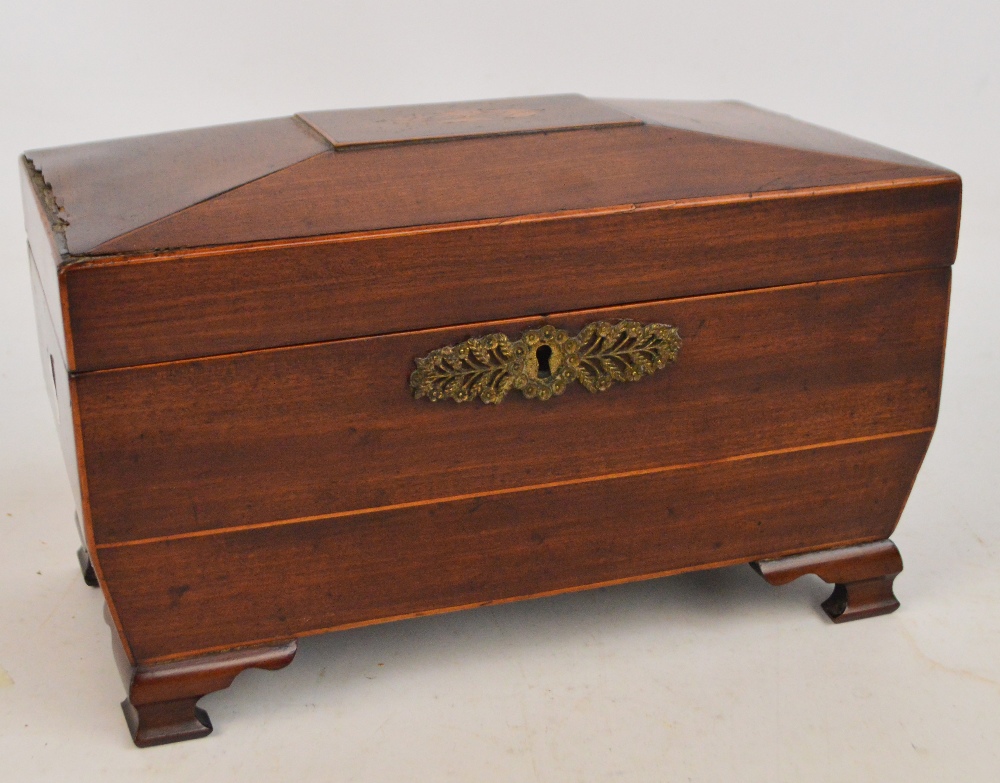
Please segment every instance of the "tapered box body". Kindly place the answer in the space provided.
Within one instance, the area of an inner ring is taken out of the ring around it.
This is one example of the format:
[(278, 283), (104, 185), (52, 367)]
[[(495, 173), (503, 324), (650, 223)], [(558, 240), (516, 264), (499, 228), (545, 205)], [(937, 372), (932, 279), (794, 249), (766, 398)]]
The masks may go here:
[[(956, 174), (926, 162), (743, 104), (621, 101), (558, 97), (304, 114), (288, 118), (30, 152), (20, 161), (43, 360), (76, 500), (79, 527), (126, 661), (136, 671), (359, 625), (743, 562), (758, 562), (885, 542), (896, 525), (936, 424), (962, 186)], [(646, 355), (637, 341), (654, 325), (677, 342)], [(446, 348), (485, 363), (479, 375), (441, 358)]]

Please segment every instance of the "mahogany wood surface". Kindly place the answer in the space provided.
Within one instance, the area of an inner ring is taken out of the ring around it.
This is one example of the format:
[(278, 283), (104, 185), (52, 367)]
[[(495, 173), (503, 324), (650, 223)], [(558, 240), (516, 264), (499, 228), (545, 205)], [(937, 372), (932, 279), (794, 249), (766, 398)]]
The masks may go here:
[(834, 622), (838, 623), (891, 613), (900, 606), (893, 592), (893, 580), (903, 569), (902, 559), (895, 545), (889, 539), (840, 548), (794, 555), (778, 559), (753, 562), (753, 567), (772, 585), (783, 585), (807, 574), (815, 574), (826, 582), (835, 584), (834, 592), (821, 606)]
[(617, 125), (641, 125), (642, 121), (620, 110), (580, 95), (559, 95), (477, 101), (310, 112), (300, 112), (296, 116), (306, 122), (338, 149), (364, 145), (463, 138)]
[[(128, 697), (122, 707), (138, 745), (204, 736), (212, 728), (197, 699), (226, 686), (246, 667), (279, 668), (292, 660), (297, 636), (745, 561), (776, 585), (810, 572), (836, 585), (824, 608), (836, 623), (886, 613), (898, 606), (891, 585), (903, 562), (889, 541), (932, 435), (938, 411), (950, 282), (959, 225), (961, 181), (954, 173), (901, 154), (741, 104), (611, 101), (558, 97), (332, 112), (31, 152), (20, 163), (42, 355), (84, 536), (81, 563), (103, 590)], [(684, 341), (677, 362), (656, 375), (594, 395), (575, 385), (546, 403), (512, 394), (499, 406), (415, 400), (407, 384), (416, 359), (435, 349), (496, 331), (511, 337), (547, 322), (574, 332), (589, 322), (624, 318), (675, 325)]]
[(923, 167), (944, 169), (933, 164), (889, 148), (738, 101), (710, 101), (601, 99), (601, 102), (651, 123), (729, 138), (852, 157)]
[[(690, 198), (912, 178), (929, 174), (955, 176), (939, 167), (818, 129), (805, 123), (732, 103), (596, 101), (575, 95), (310, 113), (297, 116), (27, 152), (24, 164), (54, 193), (49, 216), (60, 223), (68, 256), (132, 252), (490, 218)], [(512, 133), (516, 135), (469, 138), (478, 134)]]
[(167, 256), (142, 263), (73, 265), (63, 270), (78, 371), (122, 366), (343, 338), (719, 292), (948, 265), (954, 260), (961, 188), (956, 180), (942, 180), (935, 184), (822, 194), (798, 193), (778, 198), (747, 198), (726, 204), (673, 207), (439, 231), (400, 233), (258, 247), (200, 255)]
[(99, 581), (94, 564), (89, 553), (94, 544), (87, 534), (88, 527), (83, 521), (89, 511), (89, 505), (84, 503), (83, 490), (85, 479), (81, 471), (77, 440), (77, 430), (73, 407), (71, 383), (64, 356), (60, 350), (63, 344), (50, 317), (52, 313), (45, 298), (44, 285), (41, 280), (34, 260), (32, 247), (29, 242), (30, 271), (42, 367), (42, 374), (53, 412), (63, 457), (74, 501), (74, 515), (81, 544), (76, 553), (85, 584), (91, 587), (100, 587)]
[(847, 622), (892, 613), (901, 606), (893, 591), (893, 583), (896, 573), (864, 580), (844, 583), (837, 583), (831, 596), (820, 605), (834, 623)]
[(28, 255), (33, 274), (32, 283), (36, 309), (36, 323), (40, 324), (43, 318), (50, 322), (54, 339), (51, 350), (62, 358), (62, 364), (71, 369), (75, 367), (72, 352), (71, 336), (64, 318), (64, 301), (58, 269), (64, 258), (60, 242), (62, 235), (54, 231), (43, 203), (45, 194), (39, 192), (28, 171), (22, 165), (20, 174), (26, 233), (28, 242)]
[(128, 695), (121, 705), (133, 740), (138, 747), (146, 747), (202, 737), (212, 732), (213, 727), (207, 713), (196, 706), (199, 699), (209, 693), (228, 688), (241, 672), (251, 668), (275, 670), (285, 667), (293, 660), (297, 650), (297, 641), (293, 639), (267, 645), (235, 649), (154, 665), (132, 665), (125, 655), (116, 631), (112, 627), (112, 643), (116, 659)]
[(31, 151), (24, 156), (52, 188), (59, 206), (59, 216), (66, 221), (65, 240), (68, 254), (88, 253), (102, 243), (193, 204), (276, 171), (329, 149), (329, 145), (297, 120), (287, 117)]
[(677, 363), (653, 377), (594, 395), (575, 385), (562, 396), (544, 403), (512, 394), (498, 406), (415, 400), (407, 384), (416, 358), (469, 337), (502, 331), (514, 337), (542, 319), (435, 330), (82, 375), (73, 379), (80, 408), (94, 535), (100, 544), (374, 508), (710, 460), (730, 456), (934, 426), (937, 411), (950, 271), (945, 269), (688, 299), (546, 318), (573, 333), (590, 321), (628, 319), (677, 325), (684, 342)]
[(352, 516), (100, 549), (103, 571), (134, 653), (141, 662), (203, 649), (257, 642), (348, 626), (722, 564), (763, 559), (805, 549), (887, 538), (894, 528), (930, 438), (930, 431), (915, 434), (711, 464), (699, 467)]
[[(62, 342), (50, 317), (51, 311), (48, 307), (37, 267), (32, 258), (30, 271), (41, 360), (41, 372), (50, 401), (60, 442), (61, 449), (74, 500), (74, 505), (78, 518), (84, 514), (83, 492), (72, 406), (72, 392), (69, 372), (65, 363), (65, 357), (61, 352)], [(34, 254), (29, 246), (29, 257)]]
[(323, 153), (197, 204), (95, 247), (93, 254), (132, 253), (157, 249), (213, 245), (486, 219), (666, 201), (926, 177), (949, 177), (937, 169), (850, 158), (721, 138), (693, 132), (653, 126), (630, 126), (472, 139), (444, 143), (406, 144)]

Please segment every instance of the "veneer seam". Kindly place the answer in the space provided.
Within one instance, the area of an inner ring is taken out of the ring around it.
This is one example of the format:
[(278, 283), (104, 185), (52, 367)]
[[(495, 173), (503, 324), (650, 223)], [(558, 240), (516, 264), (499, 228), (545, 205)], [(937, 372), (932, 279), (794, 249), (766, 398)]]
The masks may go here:
[[(813, 186), (775, 190), (630, 203), (616, 205), (431, 224), (420, 224), (382, 229), (369, 229), (304, 237), (260, 240), (212, 245), (97, 255), (63, 256), (60, 272), (103, 266), (119, 266), (180, 260), (193, 258), (331, 244), (512, 225), (598, 217), (625, 213), (732, 205), (753, 202), (815, 197), (849, 195), (887, 190), (954, 184), (959, 178), (953, 173), (936, 174), (833, 185)], [(326, 151), (317, 154), (330, 154)]]
[[(576, 585), (540, 592), (469, 603), (353, 622), (298, 632), (291, 637), (287, 635), (271, 637), (201, 649), (193, 652), (188, 651), (178, 654), (159, 656), (143, 659), (141, 665), (154, 665), (232, 650), (255, 647), (338, 631), (342, 631), (467, 610), (555, 596), (601, 588), (657, 579), (698, 571), (740, 565), (760, 559), (764, 556), (754, 555), (705, 564), (701, 564), (602, 581), (584, 585)], [(873, 543), (884, 539), (880, 537), (865, 537), (824, 544), (822, 548), (811, 547), (797, 548), (766, 555), (769, 560), (802, 553), (835, 549), (857, 544)]]
[(919, 428), (770, 450), (701, 461), (577, 478), (438, 498), (433, 498), (394, 504), (243, 525), (186, 532), (132, 540), (107, 542), (96, 545), (97, 550), (146, 545), (206, 536), (222, 535), (281, 526), (314, 522), (434, 505), (611, 480), (637, 477), (690, 469), (695, 469), (761, 458), (867, 442), (932, 433), (935, 426)]
[(807, 281), (762, 287), (741, 289), (660, 299), (646, 300), (530, 315), (502, 319), (452, 324), (421, 328), (267, 347), (115, 367), (100, 368), (71, 372), (74, 378), (217, 360), (225, 360), (271, 352), (315, 348), (359, 341), (438, 333), (461, 328), (477, 331), (488, 329), (501, 329), (507, 324), (540, 321), (545, 319), (592, 315), (608, 310), (623, 311), (646, 307), (686, 303), (692, 301), (755, 295), (777, 291), (800, 289), (815, 286), (869, 282), (909, 275), (919, 275), (942, 267), (924, 267), (865, 275)]

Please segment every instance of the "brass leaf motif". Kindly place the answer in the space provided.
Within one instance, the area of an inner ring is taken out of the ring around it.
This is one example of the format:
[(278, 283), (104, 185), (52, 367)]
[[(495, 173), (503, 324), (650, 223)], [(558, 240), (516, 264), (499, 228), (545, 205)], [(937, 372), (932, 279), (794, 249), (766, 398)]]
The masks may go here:
[(457, 345), (440, 348), (416, 360), (417, 369), (410, 376), (410, 385), (415, 398), (426, 398), (435, 402), (448, 399), (464, 403), (477, 398), (488, 404), (499, 404), (513, 387), (526, 397), (545, 400), (563, 393), (571, 382), (577, 381), (591, 392), (605, 391), (616, 382), (637, 381), (676, 360), (681, 344), (677, 328), (662, 324), (643, 324), (629, 319), (615, 323), (595, 322), (584, 327), (576, 336), (550, 325), (526, 331), (515, 341), (500, 333), (469, 339)]

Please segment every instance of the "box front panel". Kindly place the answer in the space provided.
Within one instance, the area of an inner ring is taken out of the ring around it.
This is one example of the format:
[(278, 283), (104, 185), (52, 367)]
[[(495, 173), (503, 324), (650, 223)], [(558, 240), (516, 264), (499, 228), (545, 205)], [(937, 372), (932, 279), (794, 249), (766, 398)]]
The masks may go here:
[(117, 265), (101, 259), (68, 266), (63, 273), (74, 340), (76, 372), (361, 336), (796, 283), (945, 266), (954, 261), (961, 187), (956, 178), (932, 183), (819, 194), (804, 191), (746, 196), (727, 203), (628, 205), (586, 214), (395, 231), (163, 254)]
[(106, 547), (100, 553), (108, 589), (114, 595), (126, 637), (140, 661), (233, 646), (651, 576), (887, 537), (894, 527), (931, 435), (925, 432), (613, 479), (351, 516), (148, 543)]
[(512, 392), (500, 405), (415, 400), (407, 382), (417, 356), (470, 337), (501, 331), (513, 337), (542, 322), (536, 319), (434, 330), (84, 375), (76, 379), (94, 534), (99, 545), (308, 518), (326, 517), (596, 478), (932, 427), (936, 418), (950, 271), (943, 269), (554, 316), (545, 320), (573, 333), (589, 322), (623, 319), (674, 324), (684, 340), (676, 363), (652, 376), (593, 395), (575, 383), (563, 395), (544, 402)]

